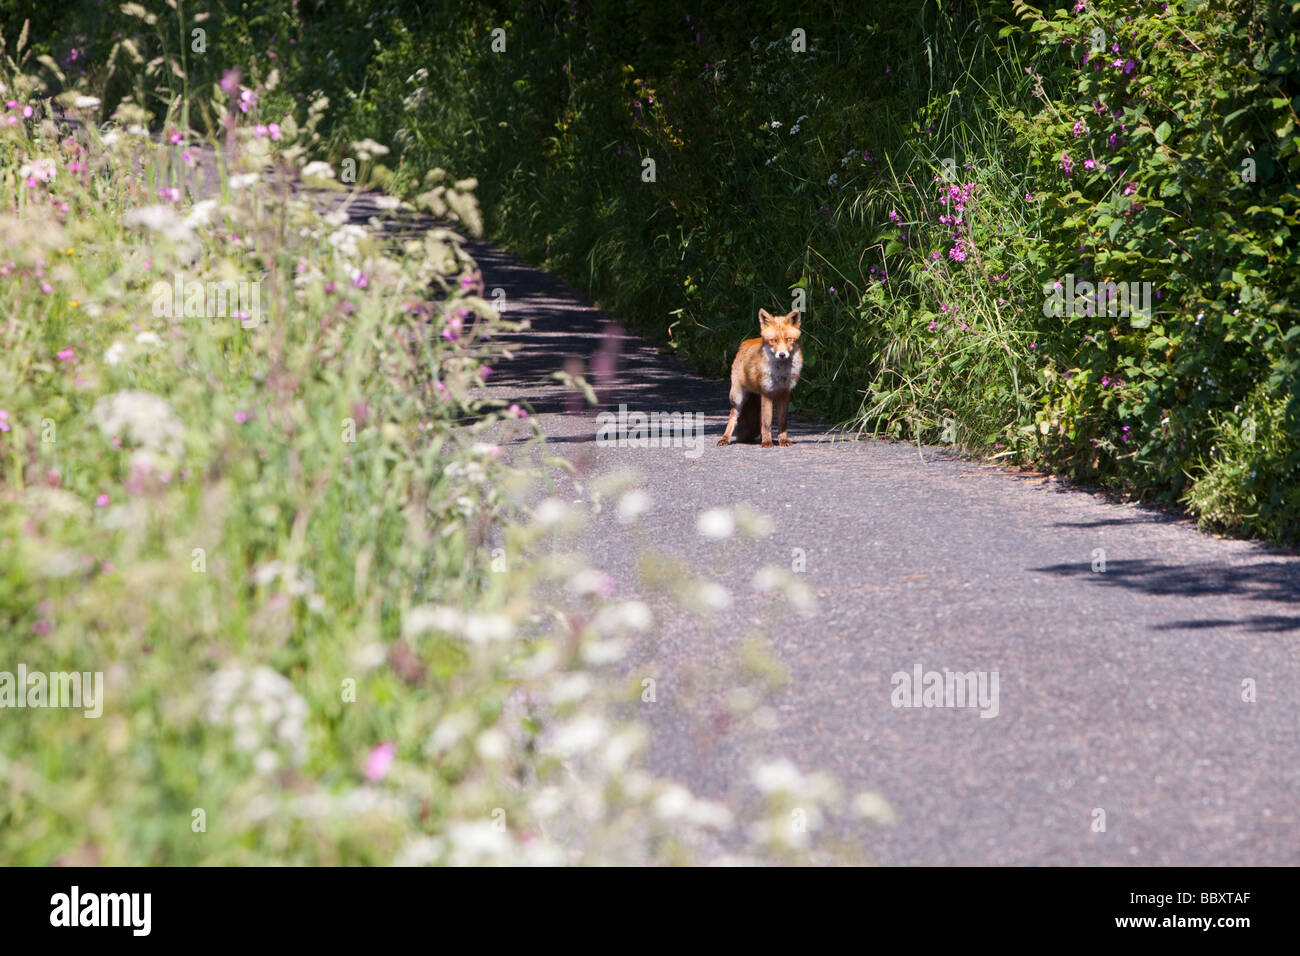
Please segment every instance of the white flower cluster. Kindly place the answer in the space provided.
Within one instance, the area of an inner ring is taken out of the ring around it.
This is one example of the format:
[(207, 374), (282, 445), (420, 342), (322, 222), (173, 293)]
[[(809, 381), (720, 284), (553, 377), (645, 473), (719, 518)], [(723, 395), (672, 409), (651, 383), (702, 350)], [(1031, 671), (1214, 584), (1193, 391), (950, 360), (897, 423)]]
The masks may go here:
[(138, 467), (152, 467), (159, 462), (159, 456), (166, 456), (177, 461), (183, 453), (184, 429), (168, 402), (160, 396), (143, 390), (123, 390), (100, 399), (93, 408), (90, 417), (106, 439), (118, 438), (130, 441), (137, 446), (132, 458), (132, 465)]
[(299, 764), (306, 758), (307, 742), (305, 727), (309, 707), (287, 678), (264, 665), (249, 670), (236, 663), (216, 671), (211, 678), (206, 689), (204, 717), (211, 724), (231, 727), (234, 732), (234, 742), (237, 749), (254, 753), (254, 763), (259, 772), (270, 773), (278, 767), (281, 754), (286, 754), (293, 763)]

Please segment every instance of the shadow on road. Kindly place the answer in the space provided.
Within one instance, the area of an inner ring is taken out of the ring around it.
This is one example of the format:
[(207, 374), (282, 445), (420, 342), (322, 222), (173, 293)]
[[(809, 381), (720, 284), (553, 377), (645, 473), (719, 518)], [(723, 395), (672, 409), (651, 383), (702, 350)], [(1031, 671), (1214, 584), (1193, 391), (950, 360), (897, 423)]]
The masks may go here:
[[(496, 363), (490, 385), (498, 397), (517, 402), (537, 414), (566, 414), (591, 417), (593, 425), (590, 437), (568, 436), (564, 442), (595, 441), (595, 416), (600, 412), (626, 405), (629, 412), (701, 414), (708, 418), (710, 432), (720, 434), (729, 410), (726, 382), (705, 380), (681, 359), (658, 351), (619, 326), (598, 308), (586, 307), (567, 285), (551, 276), (538, 273), (512, 257), (481, 243), (468, 243), (467, 249), (481, 267), (488, 296), (497, 288), (505, 292), (508, 318), (527, 316), (529, 330), (496, 340), (512, 350), (512, 358)], [(554, 378), (554, 373), (564, 370), (583, 375), (596, 391), (598, 402), (594, 407)], [(793, 437), (821, 435), (821, 429), (792, 415), (789, 431)]]
[[(1238, 566), (1215, 564), (1173, 565), (1145, 559), (1107, 561), (1104, 572), (1093, 570), (1090, 562), (1063, 564), (1033, 569), (1037, 573), (1051, 574), (1060, 577), (1088, 578), (1100, 587), (1118, 587), (1150, 595), (1187, 597), (1224, 596), (1300, 606), (1300, 564), (1292, 561), (1264, 560)], [(1300, 616), (1254, 615), (1237, 621), (1220, 619), (1194, 619), (1157, 625), (1160, 630), (1187, 628), (1241, 627), (1254, 630), (1279, 632), (1300, 629)]]

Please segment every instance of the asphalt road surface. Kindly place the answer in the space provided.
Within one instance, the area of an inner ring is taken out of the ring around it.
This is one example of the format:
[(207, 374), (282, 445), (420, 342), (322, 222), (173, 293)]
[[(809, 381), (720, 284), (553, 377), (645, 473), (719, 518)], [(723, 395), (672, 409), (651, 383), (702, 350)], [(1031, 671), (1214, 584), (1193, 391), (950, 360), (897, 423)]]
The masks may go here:
[[(1209, 537), (1183, 519), (913, 445), (835, 439), (794, 412), (790, 448), (714, 445), (725, 424), (727, 385), (694, 376), (680, 361), (625, 333), (568, 286), (485, 243), (471, 243), (489, 289), (505, 289), (510, 319), (528, 318), (531, 328), (513, 339), (518, 354), (493, 374), (494, 394), (532, 406), (555, 452), (574, 460), (578, 482), (560, 477), (560, 495), (575, 498), (594, 474), (633, 468), (652, 504), (635, 533), (604, 512), (581, 543), (594, 564), (612, 573), (622, 592), (637, 594), (637, 556), (647, 544), (730, 590), (735, 604), (708, 620), (652, 602), (664, 628), (655, 648), (639, 656), (656, 682), (656, 702), (646, 706), (653, 768), (710, 797), (739, 791), (754, 749), (834, 774), (849, 791), (876, 790), (896, 809), (896, 822), (867, 832), (860, 849), (881, 864), (1243, 865), (1300, 864), (1300, 559), (1256, 544)], [(764, 631), (789, 674), (761, 725), (729, 719), (727, 659), (753, 631)], [(598, 446), (596, 412), (622, 404), (632, 410), (705, 414), (708, 434), (700, 449)], [(895, 707), (893, 675), (919, 669), (998, 675), (997, 707)], [(696, 531), (700, 512), (743, 503), (772, 516), (775, 530), (768, 538), (714, 540)], [(814, 610), (803, 616), (750, 586), (755, 569), (767, 564), (793, 567), (801, 548)], [(601, 409), (583, 405), (548, 376), (577, 355), (598, 387)]]

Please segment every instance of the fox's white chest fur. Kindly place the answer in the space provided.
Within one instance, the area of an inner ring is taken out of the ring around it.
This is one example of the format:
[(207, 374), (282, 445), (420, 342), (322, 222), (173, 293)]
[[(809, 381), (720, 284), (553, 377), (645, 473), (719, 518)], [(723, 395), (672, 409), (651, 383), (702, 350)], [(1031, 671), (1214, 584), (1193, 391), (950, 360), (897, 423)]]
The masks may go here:
[(766, 362), (762, 377), (763, 388), (765, 393), (788, 392), (794, 388), (799, 378), (802, 366), (801, 351), (796, 350), (788, 360), (777, 359), (770, 349), (764, 346), (763, 351)]

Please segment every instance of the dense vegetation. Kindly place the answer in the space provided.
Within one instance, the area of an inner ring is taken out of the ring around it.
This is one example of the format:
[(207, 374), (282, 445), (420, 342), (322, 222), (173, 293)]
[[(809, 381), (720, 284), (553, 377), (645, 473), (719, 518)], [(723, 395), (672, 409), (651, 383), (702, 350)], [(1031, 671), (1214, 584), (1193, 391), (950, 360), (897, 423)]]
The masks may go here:
[[(792, 805), (829, 827), (841, 802), (829, 780), (782, 763), (755, 763), (754, 825), (640, 769), (644, 734), (621, 707), (637, 695), (609, 672), (631, 636), (655, 626), (645, 605), (613, 596), (607, 576), (566, 556), (563, 543), (583, 510), (551, 499), (525, 510), (495, 437), (530, 433), (525, 411), (477, 398), (502, 326), (454, 232), (393, 244), (276, 186), (277, 169), (338, 190), (368, 183), (500, 240), (565, 275), (717, 376), (761, 307), (804, 308), (807, 352), (800, 403), (852, 431), (956, 443), (976, 454), (1038, 465), (1139, 496), (1187, 504), (1209, 527), (1285, 540), (1300, 535), (1300, 341), (1297, 253), (1297, 3), (1079, 2), (1044, 11), (1008, 2), (720, 3), (577, 0), (512, 4), (295, 0), (0, 5), (0, 617), (10, 656), (0, 671), (106, 672), (100, 717), (46, 708), (0, 722), (0, 858), (8, 862), (648, 862), (714, 856), (716, 831), (737, 830), (751, 859), (793, 858), (810, 840), (788, 825)], [(260, 282), (261, 307), (202, 314), (157, 307), (178, 276), (183, 287)], [(731, 676), (749, 717), (780, 678), (758, 641)], [(233, 157), (208, 200), (192, 192), (195, 151), (215, 141)], [(1142, 312), (1101, 309), (1082, 290), (1109, 281), (1151, 290)], [(634, 525), (647, 504), (622, 475), (588, 489)], [(687, 579), (672, 595), (706, 611), (731, 600), (717, 585)], [(888, 820), (888, 805), (868, 794), (853, 804), (862, 818)], [(758, 579), (797, 600), (800, 586), (767, 570)], [(763, 534), (763, 521), (739, 512), (740, 533)]]
[[(373, 23), (381, 39), (338, 120), (342, 129), (400, 143), (399, 187), (417, 191), (419, 170), (439, 165), (479, 175), (488, 232), (571, 279), (718, 376), (760, 307), (805, 302), (808, 356), (800, 403), (856, 430), (958, 443), (975, 453), (1038, 464), (1130, 494), (1188, 505), (1209, 527), (1282, 539), (1300, 535), (1300, 329), (1296, 325), (1297, 119), (1297, 4), (1281, 2), (1074, 2), (1043, 13), (1019, 3), (733, 3), (702, 9), (681, 0), (656, 3), (593, 2), (467, 5), (432, 13), (392, 4)], [(1146, 292), (1149, 316), (1125, 316), (1126, 299), (1089, 305), (1079, 284), (1112, 282)]]
[[(119, 100), (103, 128), (106, 89), (61, 75), (22, 28), (0, 45), (0, 572), (0, 861), (7, 864), (650, 863), (720, 858), (808, 860), (815, 832), (889, 815), (887, 804), (868, 794), (852, 810), (827, 778), (757, 754), (731, 809), (644, 770), (643, 686), (616, 669), (634, 639), (654, 636), (653, 612), (568, 551), (571, 533), (606, 501), (634, 534), (650, 501), (619, 473), (585, 485), (582, 503), (524, 492), (529, 474), (507, 464), (499, 443), (533, 437), (527, 411), (482, 395), (504, 321), (482, 297), (482, 278), (457, 232), (437, 229), (394, 240), (321, 205), (331, 193), (284, 189), (295, 175), (344, 199), (337, 170), (311, 156), (327, 100), (296, 103), (274, 70), (246, 82), (252, 63), (231, 66), (191, 106), (211, 117), (220, 153), (181, 123), (188, 101)], [(735, 718), (753, 716), (781, 677), (759, 638), (727, 674)], [(428, 190), (471, 232), (478, 216), (471, 183), (431, 170)], [(659, 575), (661, 592), (709, 612), (731, 601), (720, 585)], [(386, 148), (364, 139), (347, 145), (363, 176)], [(772, 531), (744, 515), (714, 517), (744, 535)], [(149, 27), (150, 11), (128, 4), (125, 20)], [(792, 585), (778, 569), (761, 580), (778, 592)], [(406, 213), (396, 196), (382, 199), (394, 216)], [(863, 846), (842, 832), (826, 845)]]

